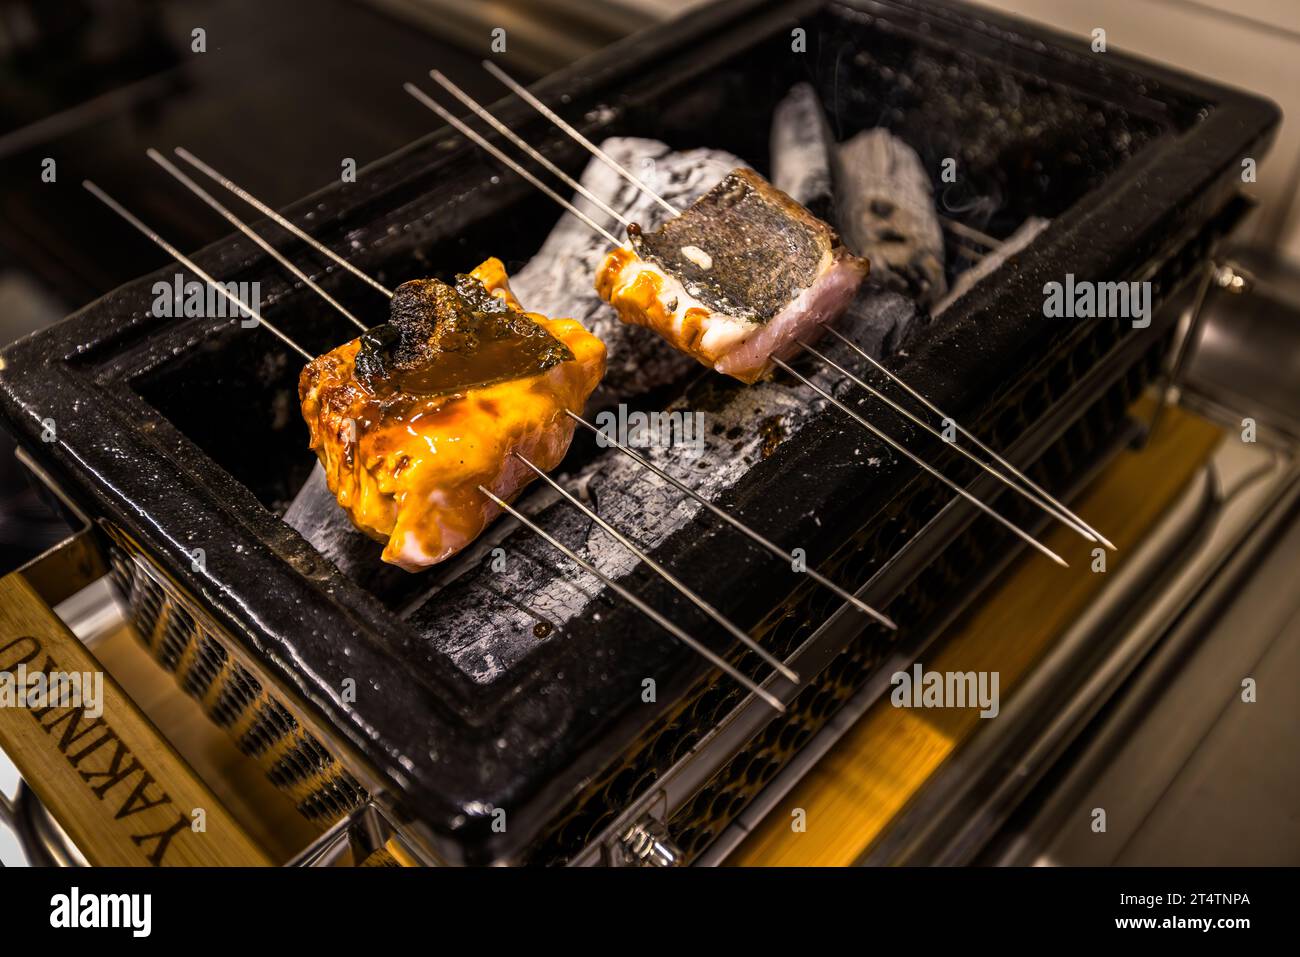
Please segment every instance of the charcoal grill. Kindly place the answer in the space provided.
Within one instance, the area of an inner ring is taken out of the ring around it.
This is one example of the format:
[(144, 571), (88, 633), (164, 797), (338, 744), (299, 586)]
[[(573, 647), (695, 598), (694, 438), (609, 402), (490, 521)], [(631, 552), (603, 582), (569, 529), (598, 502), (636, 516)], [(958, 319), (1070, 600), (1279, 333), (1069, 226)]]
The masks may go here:
[[(701, 519), (652, 552), (801, 671), (801, 689), (770, 679), (790, 708), (779, 716), (617, 601), (602, 603), (489, 683), (476, 682), (424, 645), (391, 600), (350, 582), (278, 518), (313, 466), (294, 401), (297, 365), (271, 336), (244, 334), (225, 320), (152, 320), (152, 284), (175, 273), (171, 268), (127, 285), (2, 353), (0, 406), (27, 459), (66, 506), (84, 514), (149, 651), (313, 821), (329, 826), (369, 808), (395, 829), (415, 857), (434, 864), (692, 862), (848, 698), (876, 680), (888, 655), (922, 648), (1016, 553), (1015, 539), (930, 479), (873, 445), (833, 408), (754, 465), (725, 503), (768, 536), (832, 558), (821, 566), (901, 624), (889, 634)], [(1055, 494), (1069, 496), (1133, 434), (1124, 410), (1161, 371), (1177, 330), (1159, 306), (1196, 274), (1247, 206), (1238, 191), (1242, 159), (1263, 153), (1279, 116), (1269, 102), (1007, 18), (945, 2), (728, 0), (623, 41), (534, 88), (594, 139), (627, 134), (729, 150), (765, 169), (771, 109), (796, 81), (813, 82), (840, 138), (879, 124), (908, 140), (937, 179), (944, 158), (956, 158), (968, 195), (984, 198), (977, 227), (1001, 239), (1032, 214), (1054, 220), (1030, 246), (916, 336), (894, 369)], [(413, 276), (449, 276), (492, 254), (517, 267), (541, 244), (557, 211), (451, 131), (440, 131), (290, 208), (291, 218), (390, 286)], [(317, 352), (351, 336), (342, 321), (242, 237), (205, 248), (195, 261), (225, 281), (260, 281), (265, 317)], [(1042, 286), (1070, 272), (1079, 280), (1150, 280), (1157, 318), (1141, 331), (1123, 319), (1045, 320)], [(512, 97), (492, 110), (574, 174), (586, 158)], [(380, 322), (377, 304), (347, 279), (328, 272), (319, 281), (359, 316)], [(694, 380), (679, 398), (705, 411), (737, 386), (715, 377)], [(663, 583), (638, 571), (627, 580), (650, 604), (690, 617)], [(1036, 518), (983, 477), (968, 487), (1027, 528)], [(900, 422), (889, 427), (912, 447), (961, 475), (940, 444)], [(638, 693), (645, 676), (657, 679), (657, 701), (646, 704)], [(737, 665), (763, 678), (755, 662), (731, 648)], [(794, 29), (805, 30), (807, 52), (791, 53)], [(55, 441), (41, 440), (44, 420), (58, 424)], [(483, 592), (485, 615), (503, 598)]]

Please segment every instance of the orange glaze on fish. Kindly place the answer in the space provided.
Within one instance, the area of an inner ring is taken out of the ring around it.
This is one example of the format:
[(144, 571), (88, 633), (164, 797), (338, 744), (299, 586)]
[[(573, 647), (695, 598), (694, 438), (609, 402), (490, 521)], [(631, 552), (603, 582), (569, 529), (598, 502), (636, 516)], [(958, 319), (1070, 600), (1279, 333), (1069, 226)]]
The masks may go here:
[[(708, 309), (695, 305), (683, 289), (666, 293), (665, 286), (676, 282), (657, 269), (648, 268), (630, 248), (622, 247), (609, 252), (597, 273), (595, 287), (598, 294), (615, 308), (623, 322), (648, 327), (679, 349), (711, 368), (722, 354), (719, 350), (710, 351), (702, 344), (703, 322), (711, 314)], [(666, 307), (675, 301), (678, 307), (671, 311)]]
[[(537, 374), (446, 395), (412, 395), (374, 396), (356, 376), (354, 367), (361, 340), (355, 339), (310, 362), (301, 373), (299, 390), (303, 413), (311, 432), (311, 444), (324, 468), (329, 487), (359, 529), (385, 544), (382, 559), (412, 571), (443, 561), (473, 541), (501, 510), (477, 489), (480, 484), (510, 502), (536, 475), (510, 453), (517, 450), (544, 471), (555, 468), (568, 450), (575, 426), (564, 410), (579, 412), (604, 374), (606, 346), (574, 320), (524, 313), (568, 348), (574, 357)], [(502, 263), (493, 257), (471, 272), (493, 294), (518, 309)]]

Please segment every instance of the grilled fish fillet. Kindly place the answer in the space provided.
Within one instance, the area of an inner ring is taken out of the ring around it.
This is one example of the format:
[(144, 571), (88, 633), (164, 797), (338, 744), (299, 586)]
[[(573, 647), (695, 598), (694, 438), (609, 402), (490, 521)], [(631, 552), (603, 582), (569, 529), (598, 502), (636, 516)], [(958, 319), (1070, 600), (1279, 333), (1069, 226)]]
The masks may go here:
[(479, 484), (510, 502), (536, 475), (510, 453), (517, 451), (545, 471), (557, 466), (569, 447), (575, 425), (564, 410), (580, 412), (605, 371), (605, 346), (575, 321), (526, 313), (511, 294), (503, 264), (490, 258), (453, 286), (431, 279), (404, 283), (393, 296), (393, 320), (311, 361), (300, 374), (300, 404), (330, 490), (358, 528), (385, 545), (382, 559), (412, 572), (447, 559), (474, 540), (499, 514), (499, 508), (478, 490)]
[(596, 276), (596, 291), (617, 310), (622, 321), (652, 328), (675, 347), (711, 368), (750, 384), (771, 372), (770, 357), (788, 358), (796, 349), (795, 338), (814, 339), (824, 322), (833, 321), (846, 308), (868, 271), (868, 262), (849, 253), (832, 229), (752, 170), (739, 167), (677, 217), (650, 232), (629, 226), (630, 245), (609, 252)]

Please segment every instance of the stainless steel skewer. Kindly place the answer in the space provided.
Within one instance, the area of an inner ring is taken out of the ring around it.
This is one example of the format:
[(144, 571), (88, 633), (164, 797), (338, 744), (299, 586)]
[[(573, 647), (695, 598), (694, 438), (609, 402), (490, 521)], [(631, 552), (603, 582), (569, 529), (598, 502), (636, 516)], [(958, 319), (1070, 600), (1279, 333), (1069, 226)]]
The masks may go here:
[(766, 689), (760, 686), (628, 590), (601, 572), (571, 549), (561, 543), (522, 513), (480, 484), (478, 489), (502, 509), (572, 561), (597, 578), (653, 621), (776, 710), (783, 713), (786, 709), (784, 704)]
[[(679, 211), (655, 194), (649, 187), (606, 154), (492, 62), (484, 61), (484, 67), (517, 94), (599, 159), (651, 197), (657, 200), (675, 215), (680, 215)], [(772, 361), (827, 398), (885, 441), (942, 480), (960, 494), (1006, 525), (1056, 563), (1069, 567), (1062, 558), (933, 468), (834, 398), (800, 375), (783, 362), (773, 357)], [(480, 137), (472, 133), (460, 123), (457, 128), (472, 136), (476, 142), (524, 176), (534, 185), (578, 215), (591, 227), (612, 241), (608, 233)], [(408, 92), (420, 99), (450, 122), (455, 122), (452, 117), (408, 83)], [(958, 223), (951, 223), (958, 232), (996, 244), (996, 241)], [(1090, 532), (1084, 531), (1069, 518), (1060, 514), (1054, 509), (1048, 508), (1049, 513), (1079, 531), (1091, 540), (1096, 541)], [(1022, 494), (1026, 493), (975, 457), (969, 457)], [(1028, 496), (1042, 507), (1043, 503), (1032, 496)], [(906, 415), (911, 415), (899, 407), (899, 411)], [(963, 453), (969, 455), (969, 451), (959, 448)], [(871, 390), (884, 401), (888, 400)], [(860, 385), (862, 380), (852, 377)], [(512, 141), (519, 140), (511, 134)], [(842, 374), (849, 374), (840, 368)]]
[(288, 346), (310, 362), (314, 357), (274, 326), (263, 318), (257, 310), (237, 297), (200, 267), (164, 239), (155, 231), (140, 220), (90, 180), (83, 180), (83, 187), (136, 229), (231, 302), (251, 316)]
[[(516, 450), (513, 455), (554, 488), (572, 504), (595, 521), (622, 545), (744, 644), (790, 681), (797, 683), (800, 676), (783, 662), (764, 649), (714, 607), (633, 544), (610, 524), (580, 502), (542, 470)], [(651, 608), (583, 563), (591, 570), (660, 624), (779, 710), (784, 710), (780, 702)], [(88, 188), (121, 214), (237, 304), (255, 313), (132, 216), (90, 183)], [(219, 204), (159, 154), (151, 149), (148, 155), (201, 197), (205, 198), (242, 232), (255, 237), (250, 228), (234, 214)], [(554, 540), (480, 485), (479, 490), (487, 495), (535, 532), (554, 544)], [(309, 286), (344, 315), (351, 316), (340, 304), (308, 280)], [(267, 324), (278, 335), (310, 361), (312, 356)], [(275, 254), (276, 259), (296, 274), (296, 268), (282, 257)]]
[(798, 683), (799, 675), (761, 646), (747, 633), (732, 622), (711, 604), (642, 550), (595, 511), (577, 499), (557, 481), (516, 450), (512, 455), (530, 469), (572, 505), (597, 524), (627, 550), (716, 622), (721, 625), (734, 637), (789, 680)]
[(366, 325), (316, 283), (283, 254), (258, 234), (249, 226), (157, 151), (151, 147), (145, 154), (195, 195), (218, 213), (316, 293), (352, 323), (364, 331), (369, 329)]
[(901, 444), (869, 422), (848, 406), (795, 370), (787, 363), (772, 355), (770, 361), (812, 389), (840, 410), (852, 418), (874, 435), (903, 454), (924, 470), (940, 480), (961, 496), (1006, 527), (1041, 553), (1063, 567), (1068, 567), (1068, 563), (1056, 553), (1039, 542), (1006, 518), (910, 451)]
[(947, 229), (955, 235), (983, 248), (989, 251), (995, 251), (1002, 246), (1003, 242), (976, 229), (951, 218), (940, 216), (939, 220), (943, 228)]
[(680, 216), (680, 211), (660, 196), (646, 184), (593, 143), (535, 96), (525, 87), (513, 79), (493, 62), (485, 60), (482, 64), (484, 68), (509, 88), (517, 95), (586, 149), (600, 161), (655, 200), (673, 216)]
[(511, 169), (605, 238), (617, 249), (623, 244), (604, 228), (475, 131), (440, 105), (419, 88), (408, 82), (403, 85), (404, 90), (490, 154)]
[(378, 291), (391, 298), (394, 293), (343, 257), (333, 251), (266, 204), (262, 202), (235, 183), (185, 149), (179, 147), (174, 150), (179, 157), (222, 186), (316, 250)]
[(630, 220), (610, 206), (533, 147), (438, 70), (430, 70), (430, 76), (471, 110), (533, 159), (594, 205), (626, 227), (631, 224)]
[[(692, 498), (715, 515), (779, 558), (792, 562), (795, 556), (712, 502), (664, 470), (655, 465), (633, 450), (614, 439), (606, 437), (608, 442), (643, 467), (653, 472)], [(815, 581), (858, 609), (892, 630), (898, 629), (896, 623), (813, 568), (805, 568), (804, 573)], [(600, 434), (600, 430), (581, 416), (566, 409), (567, 415), (596, 434)]]
[(826, 330), (867, 361), (936, 415), (953, 423), (956, 431), (966, 438), (1005, 469), (1018, 481), (1073, 520), (1078, 526), (1090, 533), (1094, 540), (1111, 550), (1117, 549), (1105, 536), (1045, 490), (1038, 485), (1024, 473), (941, 410), (937, 406), (842, 333), (827, 324)]
[[(1043, 501), (1039, 497), (987, 463), (956, 442), (949, 442), (951, 446), (969, 460), (1013, 490), (1020, 494), (1090, 542), (1099, 541), (1085, 527), (1067, 514)], [(899, 414), (943, 441), (942, 433), (899, 404), (890, 399), (858, 376), (840, 365), (816, 348), (799, 340), (799, 346), (824, 364), (833, 369)]]

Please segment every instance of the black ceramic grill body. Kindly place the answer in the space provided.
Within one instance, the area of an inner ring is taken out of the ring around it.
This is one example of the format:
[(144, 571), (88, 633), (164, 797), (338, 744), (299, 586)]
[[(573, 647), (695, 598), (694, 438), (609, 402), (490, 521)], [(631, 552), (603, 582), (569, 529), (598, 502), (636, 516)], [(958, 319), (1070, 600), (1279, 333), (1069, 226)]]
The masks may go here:
[[(692, 526), (655, 549), (655, 555), (783, 653), (823, 641), (791, 723), (776, 723), (699, 658), (618, 601), (603, 603), (494, 682), (478, 685), (436, 654), (380, 600), (345, 579), (277, 516), (314, 464), (295, 402), (299, 361), (268, 334), (220, 320), (150, 318), (153, 283), (175, 274), (171, 268), (118, 289), (57, 325), (5, 349), (0, 389), (6, 426), (67, 495), (96, 520), (153, 654), (296, 796), (305, 813), (328, 821), (372, 794), (432, 858), (449, 863), (573, 860), (713, 731), (743, 712), (752, 718), (732, 760), (678, 806), (697, 852), (852, 690), (867, 682), (892, 643), (922, 632), (981, 587), (997, 557), (1015, 553), (999, 529), (829, 410), (748, 473), (724, 503), (776, 539), (834, 557), (836, 571), (903, 624), (893, 637), (733, 539)], [(797, 80), (815, 84), (839, 138), (885, 124), (917, 148), (939, 191), (942, 159), (956, 158), (965, 198), (982, 199), (980, 227), (1004, 237), (1029, 214), (1053, 217), (1051, 227), (919, 336), (894, 366), (910, 383), (1060, 489), (1069, 487), (1110, 448), (1127, 400), (1156, 373), (1173, 332), (1165, 320), (1139, 331), (1118, 320), (1045, 320), (1043, 285), (1052, 280), (1153, 280), (1157, 305), (1190, 276), (1234, 217), (1243, 159), (1265, 151), (1279, 114), (1269, 102), (999, 16), (949, 4), (732, 0), (633, 37), (539, 84), (536, 91), (593, 136), (636, 135), (731, 150), (765, 170), (771, 109)], [(450, 276), (493, 254), (516, 268), (538, 248), (559, 211), (446, 129), (291, 207), (292, 218), (389, 285), (417, 276)], [(309, 349), (321, 352), (352, 336), (349, 326), (244, 239), (231, 237), (194, 257), (221, 280), (261, 282), (264, 315)], [(574, 173), (586, 157), (513, 97), (494, 110)], [(385, 302), (335, 268), (320, 280), (370, 323), (384, 319)], [(691, 609), (643, 568), (626, 583), (685, 622)], [(693, 384), (692, 407), (703, 408), (736, 385), (715, 376)], [(922, 433), (895, 424), (897, 433), (922, 453), (948, 461)], [(657, 678), (657, 701), (642, 701), (644, 678)], [(999, 506), (1022, 521), (1032, 517), (1004, 498)], [(807, 52), (792, 52), (796, 29), (805, 30)], [(388, 109), (418, 108), (396, 91)]]

